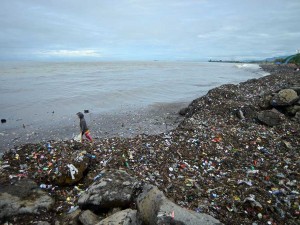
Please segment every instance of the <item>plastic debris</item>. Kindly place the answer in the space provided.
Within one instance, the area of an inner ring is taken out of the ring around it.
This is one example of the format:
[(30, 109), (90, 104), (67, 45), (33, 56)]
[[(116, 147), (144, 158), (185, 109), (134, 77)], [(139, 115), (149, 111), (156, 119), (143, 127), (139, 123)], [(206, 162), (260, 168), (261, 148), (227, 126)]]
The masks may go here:
[(237, 180), (239, 181), (236, 183), (240, 184), (244, 184), (242, 183), (249, 185), (247, 186), (252, 186), (252, 184), (253, 186), (252, 181), (248, 180)]
[(71, 206), (69, 211), (67, 213), (69, 214), (75, 211), (80, 207), (78, 206)]
[(86, 157), (93, 159), (97, 158), (96, 157), (95, 155), (90, 154), (86, 154)]
[(103, 162), (103, 167), (106, 167), (108, 163), (112, 160), (112, 157), (110, 157), (110, 158), (104, 161)]
[(46, 145), (47, 150), (50, 152), (52, 148), (51, 144), (48, 142)]
[(67, 167), (69, 168), (71, 176), (74, 181), (75, 177), (74, 175), (77, 173), (78, 173), (78, 169), (72, 164), (68, 164)]
[(40, 188), (43, 189), (51, 189), (52, 187), (52, 185), (40, 184)]
[(73, 137), (73, 140), (79, 142), (81, 142), (82, 138), (82, 134), (81, 133)]
[(248, 169), (247, 174), (258, 174), (259, 172), (259, 170), (249, 170)]
[(99, 174), (92, 179), (95, 181), (101, 178), (102, 176), (103, 178), (104, 173), (101, 173)]
[(258, 213), (257, 215), (258, 219), (260, 219), (261, 220), (263, 216), (261, 213)]
[(257, 207), (262, 209), (263, 207), (259, 202), (255, 200), (255, 196), (253, 195), (249, 195), (251, 196), (244, 199), (244, 203), (249, 202), (250, 202), (251, 206), (253, 207)]

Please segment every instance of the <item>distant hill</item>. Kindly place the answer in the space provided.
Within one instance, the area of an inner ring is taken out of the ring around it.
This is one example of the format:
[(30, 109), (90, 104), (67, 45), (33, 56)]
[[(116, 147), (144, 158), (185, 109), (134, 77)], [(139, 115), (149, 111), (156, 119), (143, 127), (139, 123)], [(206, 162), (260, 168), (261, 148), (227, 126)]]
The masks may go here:
[(267, 62), (282, 63), (293, 63), (299, 65), (300, 65), (300, 53), (296, 54), (287, 56), (281, 56), (277, 57), (267, 58), (263, 61)]
[(267, 58), (263, 61), (270, 62), (274, 62), (276, 60), (280, 59), (284, 59), (290, 56), (280, 56), (276, 57)]

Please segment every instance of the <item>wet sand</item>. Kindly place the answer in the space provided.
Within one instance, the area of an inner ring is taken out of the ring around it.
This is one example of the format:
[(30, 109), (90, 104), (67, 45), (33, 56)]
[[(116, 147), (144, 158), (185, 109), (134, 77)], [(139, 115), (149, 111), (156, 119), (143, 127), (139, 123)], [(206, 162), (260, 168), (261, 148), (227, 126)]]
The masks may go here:
[[(162, 133), (175, 128), (183, 118), (178, 113), (180, 109), (188, 106), (189, 102), (172, 103), (157, 104), (142, 108), (132, 109), (125, 109), (121, 111), (102, 114), (94, 114), (93, 112), (85, 113), (85, 117), (93, 138), (98, 139), (117, 136), (120, 137), (133, 137), (139, 134), (145, 134), (149, 135)], [(17, 145), (28, 143), (46, 142), (50, 140), (69, 140), (79, 133), (79, 121), (76, 115), (77, 111), (74, 114), (67, 118), (55, 118), (55, 115), (49, 119), (37, 122), (27, 124), (26, 121), (20, 121), (18, 126), (11, 128), (5, 128), (9, 126), (9, 121), (5, 124), (0, 124), (0, 152), (4, 152)]]

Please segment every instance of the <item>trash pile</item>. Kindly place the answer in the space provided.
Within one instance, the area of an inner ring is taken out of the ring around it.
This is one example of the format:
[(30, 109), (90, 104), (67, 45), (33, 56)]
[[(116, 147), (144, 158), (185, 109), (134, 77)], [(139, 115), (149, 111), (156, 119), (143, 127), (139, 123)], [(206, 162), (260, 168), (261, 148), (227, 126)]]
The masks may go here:
[[(101, 177), (102, 169), (121, 169), (145, 182), (157, 186), (170, 199), (180, 206), (201, 213), (206, 213), (216, 218), (225, 224), (300, 224), (300, 218), (300, 168), (300, 123), (279, 111), (283, 119), (277, 124), (273, 126), (263, 125), (256, 116), (264, 110), (259, 106), (263, 96), (291, 86), (300, 86), (299, 74), (295, 73), (292, 67), (280, 67), (280, 72), (258, 79), (249, 80), (238, 85), (223, 85), (210, 91), (204, 96), (193, 101), (185, 111), (186, 117), (179, 127), (169, 132), (156, 135), (139, 135), (133, 138), (109, 138), (101, 139), (93, 144), (71, 141), (30, 144), (19, 146), (4, 154), (0, 162), (0, 184), (28, 177), (35, 181), (56, 200), (51, 214), (54, 219), (78, 209), (77, 201), (79, 197), (93, 182)], [(271, 70), (274, 66), (265, 66), (264, 69)], [(292, 104), (299, 105), (296, 100)]]
[[(91, 160), (96, 157), (88, 153), (90, 146), (89, 144), (85, 145), (74, 141), (58, 142), (53, 141), (48, 143), (28, 144), (22, 145), (12, 149), (3, 156), (0, 162), (0, 183), (4, 184), (8, 183), (13, 184), (20, 179), (27, 178), (34, 180), (42, 190), (49, 192), (49, 195), (55, 198), (56, 202), (56, 213), (64, 212), (74, 205), (75, 197), (78, 193), (82, 191), (78, 186), (80, 181), (85, 175)], [(78, 150), (79, 148), (86, 150)]]
[[(47, 186), (58, 185), (63, 186), (75, 184), (82, 179), (84, 171), (86, 170), (89, 164), (89, 160), (92, 155), (85, 150), (80, 151), (76, 151), (79, 146), (83, 149), (81, 144), (73, 141), (66, 142), (49, 142), (44, 145), (40, 143), (36, 144), (27, 144), (19, 146), (11, 150), (3, 156), (2, 167), (11, 172), (9, 176), (9, 180), (19, 179), (23, 177), (27, 177), (34, 180), (39, 183), (44, 187)], [(88, 149), (85, 146), (84, 149)]]

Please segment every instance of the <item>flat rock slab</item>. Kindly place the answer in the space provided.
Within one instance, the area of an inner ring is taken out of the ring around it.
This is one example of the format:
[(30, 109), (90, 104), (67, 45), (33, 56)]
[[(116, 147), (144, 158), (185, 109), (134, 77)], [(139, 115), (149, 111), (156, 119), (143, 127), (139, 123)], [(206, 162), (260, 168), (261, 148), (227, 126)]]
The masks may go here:
[(192, 211), (183, 208), (177, 205), (166, 198), (163, 193), (157, 187), (150, 185), (146, 185), (143, 190), (143, 191), (138, 197), (137, 202), (138, 214), (141, 219), (145, 224), (156, 225), (170, 224), (187, 225), (192, 225), (196, 224), (203, 225), (218, 225), (222, 223), (209, 215), (202, 213), (196, 213)]
[(23, 179), (25, 180), (20, 180), (13, 184), (1, 185), (0, 190), (0, 219), (26, 213), (33, 214), (38, 214), (40, 210), (49, 210), (55, 201), (45, 192), (39, 189), (36, 183), (28, 179)]
[(99, 179), (94, 182), (86, 192), (81, 195), (78, 201), (78, 205), (83, 209), (89, 209), (93, 210), (104, 209), (110, 209), (118, 207), (123, 208), (128, 207), (132, 201), (133, 195), (136, 189), (140, 185), (137, 179), (131, 176), (124, 171), (120, 170), (111, 170), (109, 171), (104, 171), (98, 175)]
[(106, 218), (97, 224), (95, 225), (141, 225), (141, 224), (137, 219), (137, 210), (127, 209), (126, 210), (120, 211)]

